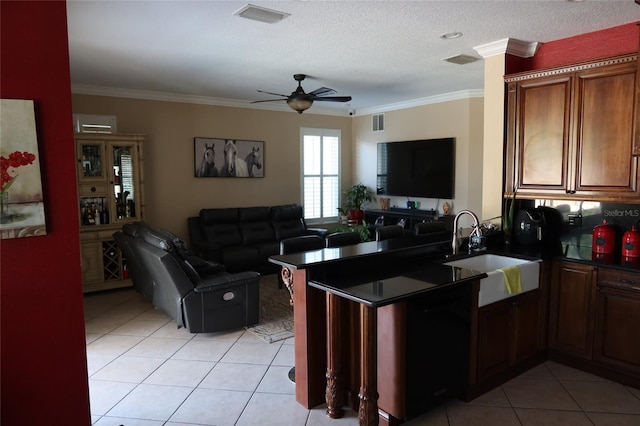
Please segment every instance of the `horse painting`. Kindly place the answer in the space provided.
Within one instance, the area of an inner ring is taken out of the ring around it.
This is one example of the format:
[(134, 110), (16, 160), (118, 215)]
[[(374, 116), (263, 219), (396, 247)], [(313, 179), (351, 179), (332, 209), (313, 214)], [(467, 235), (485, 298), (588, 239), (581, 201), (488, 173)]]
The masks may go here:
[(193, 164), (195, 177), (243, 177), (260, 178), (264, 177), (264, 141), (257, 141), (215, 138), (196, 138), (194, 140), (194, 149)]
[(196, 172), (196, 177), (218, 177), (218, 171), (215, 166), (214, 159), (214, 144), (209, 145), (205, 143), (205, 148), (203, 154), (202, 160), (198, 169)]
[(262, 164), (258, 157), (259, 147), (252, 147), (251, 153), (248, 154), (245, 158), (245, 162), (249, 173), (249, 177), (255, 177), (254, 167), (258, 170), (262, 168)]
[(249, 173), (246, 161), (236, 156), (238, 151), (235, 140), (226, 140), (224, 148), (224, 159), (225, 163), (220, 172), (220, 176), (243, 177), (248, 177)]

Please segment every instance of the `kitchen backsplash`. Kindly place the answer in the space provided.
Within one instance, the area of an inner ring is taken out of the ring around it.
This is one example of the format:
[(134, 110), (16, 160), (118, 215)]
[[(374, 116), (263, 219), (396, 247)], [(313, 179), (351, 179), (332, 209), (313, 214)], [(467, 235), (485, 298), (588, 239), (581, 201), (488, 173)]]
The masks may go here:
[(562, 233), (559, 237), (562, 242), (583, 247), (592, 245), (592, 235), (595, 226), (602, 224), (604, 220), (616, 229), (616, 240), (620, 241), (625, 231), (630, 230), (634, 224), (640, 232), (640, 205), (634, 204), (612, 203), (603, 203), (587, 201), (545, 200), (535, 200), (535, 206), (542, 205), (553, 207), (561, 213), (563, 220)]

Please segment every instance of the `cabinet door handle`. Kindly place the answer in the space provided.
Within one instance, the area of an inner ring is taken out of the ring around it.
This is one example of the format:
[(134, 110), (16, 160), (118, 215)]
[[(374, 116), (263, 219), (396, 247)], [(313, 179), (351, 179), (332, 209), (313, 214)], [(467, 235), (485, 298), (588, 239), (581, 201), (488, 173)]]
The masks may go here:
[(620, 283), (629, 285), (636, 286), (638, 285), (637, 281), (623, 278), (619, 278), (616, 280)]

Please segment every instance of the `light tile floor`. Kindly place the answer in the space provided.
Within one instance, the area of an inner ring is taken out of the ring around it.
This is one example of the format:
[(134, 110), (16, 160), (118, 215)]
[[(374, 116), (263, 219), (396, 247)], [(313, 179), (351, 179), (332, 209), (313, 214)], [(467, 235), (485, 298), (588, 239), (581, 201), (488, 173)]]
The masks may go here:
[[(99, 426), (184, 426), (188, 425), (285, 426), (358, 425), (357, 413), (347, 409), (344, 419), (332, 420), (326, 416), (324, 405), (308, 411), (295, 401), (293, 384), (288, 380), (287, 373), (293, 364), (293, 339), (268, 344), (244, 330), (220, 333), (194, 335), (176, 327), (168, 317), (154, 310), (150, 303), (130, 289), (85, 295), (85, 318), (92, 424)], [(407, 426), (491, 426), (496, 425), (555, 426), (636, 426), (640, 425), (640, 391), (552, 362), (546, 362), (471, 402), (453, 401), (406, 423)]]

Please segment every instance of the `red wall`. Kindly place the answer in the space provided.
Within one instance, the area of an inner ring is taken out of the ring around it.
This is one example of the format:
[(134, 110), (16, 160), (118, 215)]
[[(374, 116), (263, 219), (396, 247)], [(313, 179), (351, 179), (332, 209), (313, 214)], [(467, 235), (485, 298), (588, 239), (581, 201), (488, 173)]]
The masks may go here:
[(640, 27), (637, 22), (628, 24), (564, 39), (557, 40), (545, 43), (540, 46), (535, 56), (531, 58), (524, 59), (507, 56), (507, 73), (514, 73), (524, 71), (556, 67), (597, 59), (638, 52), (640, 37), (639, 33)]
[(0, 96), (7, 99), (30, 99), (35, 101), (37, 127), (47, 226), (47, 236), (0, 240), (0, 312), (1, 424), (6, 426), (21, 425), (90, 425), (85, 346), (76, 187), (68, 45), (67, 40), (66, 5), (64, 1), (47, 1), (23, 2), (3, 0), (0, 4)]

